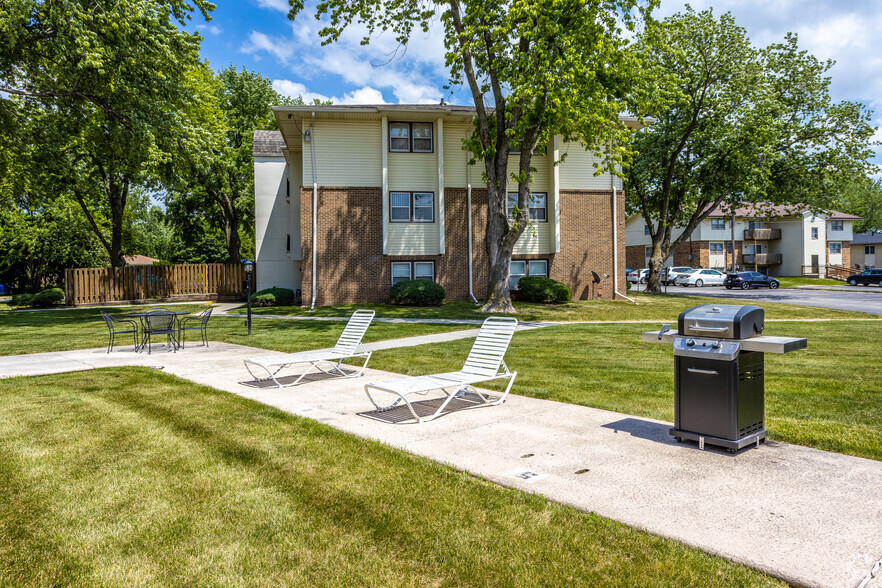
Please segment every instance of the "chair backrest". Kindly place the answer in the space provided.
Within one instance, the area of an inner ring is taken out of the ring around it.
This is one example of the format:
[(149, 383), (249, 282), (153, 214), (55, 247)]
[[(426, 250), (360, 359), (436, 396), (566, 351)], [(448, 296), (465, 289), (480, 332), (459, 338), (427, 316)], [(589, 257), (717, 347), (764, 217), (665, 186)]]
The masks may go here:
[(148, 331), (169, 331), (174, 330), (174, 322), (176, 317), (174, 313), (167, 311), (154, 311), (152, 312), (148, 312), (145, 316), (146, 325)]
[(483, 323), (463, 368), (461, 372), (490, 377), (497, 375), (504, 356), (507, 350), (518, 323), (517, 319), (510, 317), (489, 317)]
[(202, 328), (206, 326), (212, 312), (213, 308), (208, 308), (198, 315), (201, 319)]
[(99, 311), (107, 326), (110, 330), (113, 330), (114, 320), (111, 316), (106, 313), (102, 311)]
[(353, 313), (336, 344), (333, 350), (336, 353), (346, 354), (355, 353), (374, 317), (376, 311), (370, 310), (358, 310)]

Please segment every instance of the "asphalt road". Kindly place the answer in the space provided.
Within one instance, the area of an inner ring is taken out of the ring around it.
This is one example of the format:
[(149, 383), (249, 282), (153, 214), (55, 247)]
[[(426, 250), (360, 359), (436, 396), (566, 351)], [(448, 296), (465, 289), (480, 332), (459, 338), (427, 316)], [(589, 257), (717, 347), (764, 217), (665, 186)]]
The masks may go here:
[[(691, 287), (669, 286), (668, 293), (726, 298), (754, 300), (758, 302), (774, 302), (862, 312), (871, 314), (882, 315), (882, 288), (870, 287), (851, 290), (846, 288), (830, 290), (799, 288), (780, 288), (772, 291), (766, 288), (746, 290), (727, 290), (721, 286), (706, 286), (699, 288)], [(639, 290), (644, 289), (640, 285)]]

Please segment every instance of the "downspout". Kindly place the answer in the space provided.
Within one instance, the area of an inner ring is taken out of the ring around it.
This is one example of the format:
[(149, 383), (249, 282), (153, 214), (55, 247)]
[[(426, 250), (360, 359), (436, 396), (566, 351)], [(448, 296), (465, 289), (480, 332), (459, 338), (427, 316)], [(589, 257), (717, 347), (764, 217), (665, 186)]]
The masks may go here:
[[(312, 292), (311, 297), (310, 311), (314, 310), (317, 291), (317, 186), (316, 167), (314, 145), (314, 124), (310, 123), (310, 144), (313, 187), (312, 214), (312, 283), (311, 288)], [(315, 119), (315, 112), (312, 112), (312, 122), (314, 123)]]
[(636, 301), (622, 294), (617, 290), (618, 284), (618, 250), (617, 227), (617, 189), (615, 185), (615, 176), (611, 171), (612, 205), (613, 247), (613, 257), (614, 265), (613, 269), (614, 289), (614, 299), (616, 294), (632, 303), (636, 304)]
[(479, 303), (473, 293), (473, 245), (472, 241), (473, 237), (472, 232), (472, 203), (471, 199), (472, 193), (472, 189), (470, 169), (470, 153), (467, 153), (466, 166), (467, 190), (467, 207), (468, 231), (468, 274), (469, 296), (477, 306)]

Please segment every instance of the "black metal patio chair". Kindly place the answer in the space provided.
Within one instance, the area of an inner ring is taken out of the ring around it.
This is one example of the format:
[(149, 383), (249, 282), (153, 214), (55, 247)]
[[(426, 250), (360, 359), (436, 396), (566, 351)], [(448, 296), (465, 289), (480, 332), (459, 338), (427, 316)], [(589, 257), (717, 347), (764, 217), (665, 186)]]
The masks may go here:
[(172, 312), (160, 310), (146, 313), (144, 317), (144, 343), (148, 349), (148, 354), (151, 354), (151, 341), (153, 336), (166, 336), (166, 342), (176, 353), (177, 345), (177, 334), (176, 315)]
[(181, 319), (179, 326), (179, 337), (181, 349), (185, 347), (185, 337), (187, 331), (200, 331), (203, 344), (208, 348), (207, 335), (207, 324), (213, 309), (208, 308), (195, 316), (187, 316)]
[(102, 311), (99, 311), (108, 328), (109, 332), (109, 340), (107, 353), (111, 353), (114, 343), (115, 335), (120, 335), (133, 334), (133, 343), (136, 350), (138, 349), (138, 345), (137, 338), (139, 330), (136, 321), (129, 319), (118, 319)]

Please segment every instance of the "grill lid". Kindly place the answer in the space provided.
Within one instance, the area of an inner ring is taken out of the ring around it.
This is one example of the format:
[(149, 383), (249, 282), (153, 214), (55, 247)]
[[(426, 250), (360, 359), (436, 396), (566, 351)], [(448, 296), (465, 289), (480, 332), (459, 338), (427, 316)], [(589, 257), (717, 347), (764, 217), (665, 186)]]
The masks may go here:
[(752, 305), (726, 305), (706, 304), (685, 310), (678, 317), (678, 335), (684, 336), (711, 337), (729, 339), (745, 339), (761, 335), (764, 328), (764, 312), (762, 308)]

